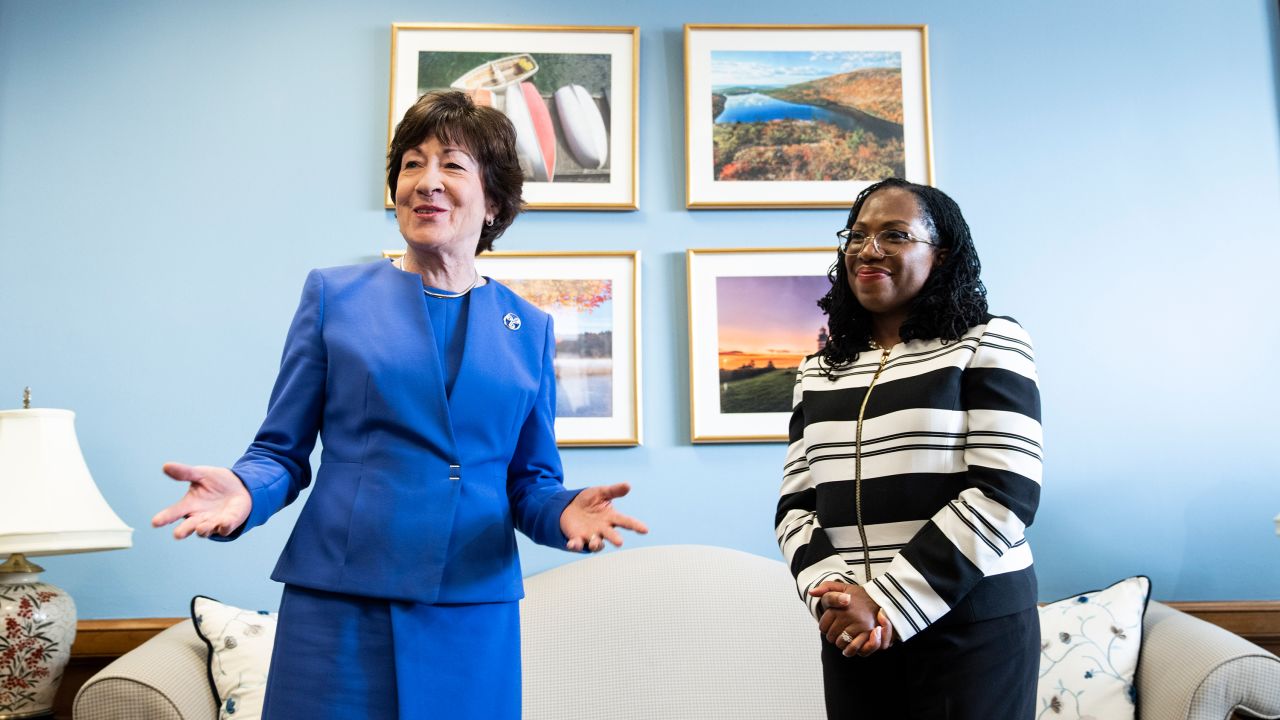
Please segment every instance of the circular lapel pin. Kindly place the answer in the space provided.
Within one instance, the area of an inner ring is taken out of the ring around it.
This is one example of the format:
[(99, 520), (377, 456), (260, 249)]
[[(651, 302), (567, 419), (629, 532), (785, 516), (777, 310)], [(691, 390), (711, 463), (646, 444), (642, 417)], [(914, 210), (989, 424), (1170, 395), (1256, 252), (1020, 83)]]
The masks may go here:
[(521, 325), (521, 320), (519, 316), (514, 313), (507, 313), (503, 318), (503, 322), (508, 329), (514, 331), (519, 329)]

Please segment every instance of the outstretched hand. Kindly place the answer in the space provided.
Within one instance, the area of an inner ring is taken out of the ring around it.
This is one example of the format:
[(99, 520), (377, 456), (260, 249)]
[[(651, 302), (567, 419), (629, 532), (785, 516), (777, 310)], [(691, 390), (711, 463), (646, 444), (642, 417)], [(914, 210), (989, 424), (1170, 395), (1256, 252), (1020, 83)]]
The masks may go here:
[(643, 522), (617, 512), (611, 501), (629, 494), (630, 487), (626, 482), (613, 485), (592, 487), (582, 490), (565, 509), (560, 518), (560, 527), (564, 535), (568, 538), (567, 549), (576, 552), (586, 549), (594, 553), (604, 548), (604, 540), (621, 547), (623, 540), (616, 528), (625, 528), (641, 534), (648, 533), (648, 528)]
[(891, 646), (894, 632), (892, 624), (883, 611), (859, 585), (835, 581), (827, 581), (810, 590), (809, 595), (821, 598), (821, 605), (825, 609), (819, 621), (819, 628), (828, 641), (840, 648), (846, 657), (856, 654), (864, 657)]
[(176, 503), (157, 513), (151, 520), (153, 527), (160, 527), (181, 519), (172, 534), (177, 539), (183, 539), (194, 533), (202, 537), (213, 534), (229, 536), (246, 521), (252, 508), (252, 498), (239, 477), (228, 468), (209, 466), (191, 466), (173, 462), (163, 465), (163, 472), (174, 480), (189, 483), (186, 494)]

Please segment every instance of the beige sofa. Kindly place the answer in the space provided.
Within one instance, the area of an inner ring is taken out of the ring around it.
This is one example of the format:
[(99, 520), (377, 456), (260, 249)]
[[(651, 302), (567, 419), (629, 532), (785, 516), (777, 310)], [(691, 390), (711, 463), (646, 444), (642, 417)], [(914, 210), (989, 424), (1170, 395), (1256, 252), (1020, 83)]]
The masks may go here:
[[(709, 718), (813, 720), (824, 717), (815, 625), (797, 600), (790, 575), (782, 563), (733, 550), (702, 546), (668, 546), (604, 553), (529, 577), (521, 610), (524, 675), (524, 716), (532, 720), (700, 720)], [(1224, 719), (1236, 708), (1258, 717), (1280, 718), (1280, 659), (1233, 634), (1153, 601), (1147, 611), (1138, 684), (1141, 720)], [(85, 684), (75, 699), (75, 720), (215, 720), (216, 709), (206, 676), (206, 650), (188, 621), (171, 628), (111, 664)]]

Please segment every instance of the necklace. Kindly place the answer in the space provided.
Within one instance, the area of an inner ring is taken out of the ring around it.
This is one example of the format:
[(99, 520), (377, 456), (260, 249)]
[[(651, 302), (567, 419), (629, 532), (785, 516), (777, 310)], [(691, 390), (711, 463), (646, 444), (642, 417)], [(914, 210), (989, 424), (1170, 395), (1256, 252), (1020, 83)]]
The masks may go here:
[[(455, 293), (443, 292), (437, 291), (424, 286), (423, 289), (424, 294), (433, 297), (447, 299), (455, 299), (460, 298), (466, 295), (477, 286), (480, 280), (480, 276), (478, 272), (473, 270), (474, 276), (471, 284), (464, 289)], [(406, 269), (405, 264), (405, 260), (406, 256), (402, 256), (400, 260), (400, 270), (407, 272), (411, 272)]]

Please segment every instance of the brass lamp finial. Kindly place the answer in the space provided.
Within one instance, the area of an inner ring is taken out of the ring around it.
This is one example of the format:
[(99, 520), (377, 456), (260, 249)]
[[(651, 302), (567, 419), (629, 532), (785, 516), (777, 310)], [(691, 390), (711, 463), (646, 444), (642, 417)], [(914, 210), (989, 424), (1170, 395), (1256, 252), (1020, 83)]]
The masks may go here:
[(31, 394), (31, 390), (29, 386), (24, 388), (23, 395), (23, 409), (30, 409)]

